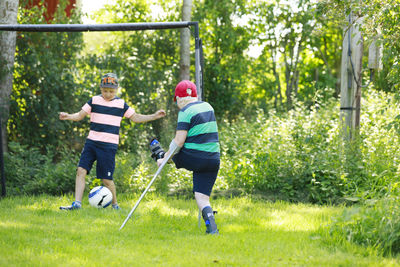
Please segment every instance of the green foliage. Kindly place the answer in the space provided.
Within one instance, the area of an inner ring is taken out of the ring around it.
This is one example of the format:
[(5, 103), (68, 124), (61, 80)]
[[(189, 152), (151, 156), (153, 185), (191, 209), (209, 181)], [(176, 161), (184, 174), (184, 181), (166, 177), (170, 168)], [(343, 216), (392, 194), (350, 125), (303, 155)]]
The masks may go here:
[[(400, 3), (396, 0), (379, 1), (379, 0), (354, 1), (348, 0), (344, 1), (340, 0), (321, 0), (318, 5), (318, 13), (326, 20), (342, 28), (348, 27), (348, 16), (351, 11), (354, 16), (353, 23), (356, 18), (362, 17), (363, 21), (360, 28), (363, 33), (363, 37), (365, 45), (364, 50), (366, 51), (373, 40), (377, 40), (377, 45), (382, 45), (382, 69), (376, 74), (374, 86), (377, 90), (382, 90), (388, 92), (398, 92), (399, 88), (400, 66), (398, 63), (400, 58), (400, 47), (398, 42), (397, 42), (400, 30), (398, 26), (399, 25)], [(367, 68), (366, 64), (363, 65)]]
[(386, 255), (396, 254), (400, 252), (400, 201), (399, 197), (388, 197), (375, 201), (367, 201), (361, 206), (356, 206), (350, 209), (347, 209), (341, 214), (334, 219), (330, 227), (330, 234), (335, 238), (339, 240), (344, 240), (368, 247), (376, 248), (383, 252)]
[[(397, 145), (399, 136), (396, 130), (396, 117), (398, 113), (394, 96), (370, 91), (365, 97), (361, 127), (357, 136), (350, 144), (342, 138), (339, 122), (338, 105), (334, 102), (316, 106), (310, 110), (300, 102), (295, 103), (295, 108), (285, 115), (270, 111), (267, 115), (260, 109), (252, 122), (240, 117), (234, 121), (224, 120), (219, 122), (219, 130), (221, 146), (221, 168), (214, 190), (233, 190), (238, 189), (251, 194), (260, 194), (270, 199), (281, 199), (293, 201), (320, 203), (336, 203), (366, 199), (378, 199), (388, 194), (394, 194), (399, 186), (397, 181), (400, 152)], [(146, 129), (132, 127), (129, 131), (135, 131), (135, 140), (138, 144), (133, 151), (119, 150), (116, 160), (115, 180), (119, 192), (144, 190), (157, 168), (155, 162), (151, 161)], [(159, 192), (166, 193), (192, 192), (191, 173), (168, 164), (152, 188)], [(18, 162), (26, 162), (23, 155), (15, 154), (8, 168), (8, 177), (24, 177)], [(63, 176), (71, 183), (61, 192), (73, 192), (73, 180), (77, 159), (65, 166)], [(52, 157), (51, 153), (42, 157), (37, 150), (33, 150), (34, 159), (43, 160), (47, 157)], [(172, 135), (165, 134), (160, 140), (165, 149)], [(54, 164), (62, 164), (66, 157), (62, 156), (60, 163), (52, 163), (46, 158), (48, 164), (39, 166), (52, 169)], [(36, 193), (39, 191), (21, 189), (23, 193)], [(88, 185), (95, 177), (94, 171), (88, 179)], [(23, 188), (21, 179), (17, 187)]]
[[(58, 118), (58, 111), (75, 112), (82, 104), (82, 98), (87, 95), (80, 93), (80, 88), (76, 76), (77, 55), (82, 45), (81, 33), (32, 33), (20, 32), (17, 36), (17, 48), (15, 60), (14, 79), (10, 107), (10, 117), (8, 125), (9, 140), (36, 147), (44, 151), (48, 145), (56, 148), (67, 144), (73, 147), (77, 141), (80, 141), (80, 135), (73, 134), (75, 126), (62, 122)], [(23, 1), (19, 10), (18, 24), (37, 24), (46, 23), (43, 14), (47, 10), (43, 7), (34, 6), (30, 9), (22, 8), (27, 3)], [(71, 18), (67, 18), (63, 11), (67, 1), (63, 0), (51, 23), (73, 23), (79, 22), (78, 14), (74, 13)]]
[(12, 142), (9, 144), (10, 150), (5, 156), (5, 174), (7, 178), (6, 184), (7, 194), (12, 195), (31, 194), (40, 194), (44, 193), (58, 195), (67, 192), (74, 192), (75, 176), (73, 173), (76, 169), (78, 156), (65, 151), (58, 151), (62, 158), (58, 164), (52, 161), (53, 156), (51, 146), (47, 154), (43, 154), (36, 148), (28, 148), (27, 145), (22, 145)]
[[(251, 114), (260, 107), (266, 111), (271, 107), (280, 110), (285, 110), (292, 107), (292, 94), (309, 106), (313, 105), (313, 97), (318, 92), (324, 92), (327, 99), (338, 95), (338, 89), (337, 76), (340, 70), (340, 52), (342, 29), (326, 21), (316, 14), (315, 6), (312, 1), (301, 1), (287, 3), (280, 1), (256, 1), (249, 3), (234, 1), (240, 7), (236, 9), (230, 9), (231, 1), (218, 1), (218, 7), (215, 11), (209, 0), (197, 7), (201, 28), (206, 30), (203, 37), (205, 43), (212, 43), (211, 48), (205, 48), (206, 57), (210, 62), (210, 68), (205, 79), (206, 88), (210, 93), (207, 99), (216, 107), (218, 114), (226, 114), (232, 118), (240, 114)], [(251, 55), (247, 52), (254, 47), (261, 49), (261, 55)], [(238, 110), (236, 103), (243, 103)], [(334, 88), (334, 90), (322, 90), (326, 88)]]
[[(135, 109), (137, 113), (146, 114), (154, 113), (158, 109), (164, 109), (170, 111), (174, 115), (173, 94), (173, 90), (177, 82), (178, 71), (176, 67), (179, 62), (179, 29), (172, 30), (117, 32), (104, 33), (103, 37), (108, 42), (103, 42), (95, 49), (86, 51), (79, 64), (80, 73), (86, 88), (93, 88), (97, 92), (98, 85), (92, 81), (96, 81), (101, 73), (111, 71), (116, 73), (120, 80), (120, 89), (119, 96)], [(160, 5), (165, 9), (165, 17), (153, 18), (151, 12), (151, 4), (159, 4), (146, 1), (117, 1), (113, 4), (98, 12), (96, 19), (102, 23), (142, 22), (147, 21), (177, 21), (177, 7), (173, 5), (168, 5), (168, 1)], [(120, 132), (121, 148), (134, 153), (143, 148), (151, 137), (158, 136), (166, 129), (170, 129), (166, 120), (160, 120), (149, 123), (133, 125), (123, 121)], [(171, 116), (171, 121), (175, 121), (177, 117)]]
[(313, 109), (309, 111), (303, 106), (299, 105), (285, 116), (278, 115), (271, 111), (267, 116), (260, 112), (255, 120), (251, 122), (240, 119), (231, 123), (227, 122), (220, 124), (221, 145), (223, 150), (220, 177), (227, 183), (229, 188), (243, 188), (248, 192), (260, 192), (276, 195), (274, 197), (297, 201), (310, 201), (318, 203), (340, 202), (345, 197), (355, 197), (359, 199), (379, 198), (392, 191), (397, 187), (398, 159), (399, 152), (397, 144), (398, 137), (395, 130), (386, 126), (397, 114), (394, 97), (384, 94), (373, 93), (365, 95), (365, 103), (359, 136), (352, 143), (348, 143), (342, 138), (339, 123), (337, 104), (333, 103)]
[(358, 141), (357, 150), (353, 149), (357, 157), (350, 159), (354, 163), (353, 168), (353, 174), (348, 176), (351, 178), (347, 182), (349, 192), (362, 199), (377, 199), (395, 191), (399, 184), (397, 178), (399, 174), (399, 155), (400, 151), (398, 146), (399, 140), (399, 135), (395, 128), (388, 126), (397, 120), (394, 119), (399, 115), (398, 102), (393, 94), (378, 93), (372, 90), (369, 94), (365, 94), (364, 98), (363, 111), (361, 118), (360, 140)]
[[(151, 113), (160, 108), (167, 110), (171, 116), (166, 119), (138, 126), (123, 122), (121, 129), (121, 148), (131, 152), (139, 151), (145, 144), (144, 140), (154, 136), (162, 137), (175, 131), (170, 125), (176, 122), (176, 108), (172, 101), (173, 90), (178, 80), (179, 44), (179, 29), (172, 30), (99, 33), (98, 42), (89, 49), (82, 50), (82, 35), (78, 33), (20, 33), (18, 39), (14, 86), (11, 102), (11, 116), (8, 125), (10, 140), (38, 147), (43, 151), (48, 143), (55, 148), (66, 144), (79, 152), (87, 132), (86, 122), (60, 122), (55, 113), (59, 111), (76, 112), (92, 96), (99, 93), (98, 80), (103, 72), (116, 72), (120, 78), (121, 90), (119, 95), (141, 114)], [(194, 3), (193, 20), (199, 21), (205, 57), (204, 76), (204, 98), (214, 106), (217, 116), (232, 119), (243, 115), (248, 119), (259, 107), (266, 111), (273, 105), (280, 111), (285, 100), (285, 85), (283, 60), (277, 58), (279, 49), (285, 50), (282, 41), (275, 36), (276, 29), (287, 26), (289, 30), (310, 16), (314, 10), (308, 1), (299, 2), (299, 13), (280, 2), (278, 6), (286, 11), (278, 15), (274, 3), (237, 1), (202, 1)], [(326, 34), (313, 35), (302, 46), (307, 48), (300, 56), (298, 71), (301, 82), (296, 96), (309, 106), (313, 105), (313, 96), (316, 90), (325, 93), (326, 100), (331, 97), (332, 91), (320, 89), (333, 87), (335, 70), (328, 66), (337, 58), (336, 41), (332, 46), (328, 45), (331, 40), (337, 40), (335, 27)], [(141, 22), (152, 21), (179, 21), (180, 9), (173, 1), (155, 1), (117, 1), (97, 13), (96, 18), (99, 23)], [(29, 10), (20, 8), (19, 23), (44, 23), (44, 5)], [(79, 23), (78, 13), (67, 19), (61, 7), (67, 3), (63, 0), (52, 23)], [(256, 59), (249, 56), (248, 51), (251, 45), (267, 45), (260, 57)], [(164, 11), (156, 15), (152, 12), (156, 5)], [(318, 82), (313, 82), (315, 70), (320, 70)], [(288, 19), (292, 19), (290, 25), (281, 24)], [(314, 49), (308, 49), (310, 45), (319, 47)], [(194, 74), (194, 63), (190, 69)]]
[(338, 151), (337, 140), (338, 136), (337, 127), (337, 117), (330, 112), (337, 106), (332, 103), (326, 107), (315, 109), (309, 112), (300, 104), (285, 116), (280, 116), (273, 112), (266, 115), (260, 112), (255, 121), (250, 122), (240, 119), (232, 123), (223, 124), (221, 131), (221, 142), (223, 150), (223, 165), (220, 176), (225, 178), (229, 186), (243, 188), (249, 192), (261, 192), (274, 195), (278, 198), (295, 201), (311, 201), (321, 203), (335, 201), (343, 195), (340, 172), (336, 169), (341, 165), (337, 157)]
[[(378, 23), (385, 24), (383, 37), (385, 48), (384, 70), (378, 76), (377, 84), (383, 88), (396, 86), (397, 47), (389, 45), (396, 36), (395, 17), (398, 5), (392, 1), (380, 7), (377, 1), (367, 1), (370, 5), (341, 1), (322, 1), (316, 7), (312, 1), (298, 1), (295, 5), (277, 1), (255, 1), (251, 3), (244, 1), (200, 1), (193, 4), (193, 20), (199, 21), (205, 57), (204, 76), (204, 96), (214, 107), (218, 117), (232, 119), (243, 116), (247, 119), (260, 108), (267, 112), (272, 105), (276, 110), (284, 110), (290, 94), (289, 88), (296, 98), (309, 107), (314, 105), (315, 93), (323, 94), (323, 103), (339, 93), (337, 79), (340, 67), (340, 52), (342, 28), (345, 23), (345, 11), (350, 5), (357, 12), (366, 12), (370, 14), (380, 12), (385, 16), (376, 16), (376, 20), (369, 20), (366, 25), (370, 30), (368, 38), (372, 36), (372, 31)], [(121, 97), (125, 99), (141, 113), (149, 113), (158, 108), (164, 108), (172, 114), (168, 120), (158, 121), (131, 131), (132, 127), (124, 123), (121, 130), (122, 148), (135, 152), (142, 144), (137, 138), (126, 138), (141, 131), (148, 138), (153, 135), (159, 136), (175, 118), (176, 111), (171, 100), (178, 77), (177, 65), (179, 61), (179, 30), (163, 30), (159, 31), (120, 32), (104, 33), (100, 43), (92, 50), (87, 50), (78, 58), (82, 46), (80, 33), (20, 33), (18, 39), (15, 77), (9, 125), (10, 140), (43, 147), (47, 144), (57, 146), (65, 143), (79, 151), (87, 130), (82, 124), (60, 122), (51, 110), (75, 112), (93, 95), (98, 93), (98, 78), (104, 71), (115, 71), (121, 78)], [(98, 23), (142, 22), (151, 21), (179, 21), (180, 8), (171, 1), (149, 1), (118, 1), (99, 12), (96, 17)], [(34, 7), (30, 10), (20, 9), (19, 23), (44, 23), (43, 8)], [(59, 8), (53, 23), (71, 23), (79, 21), (75, 13), (70, 20), (63, 13), (63, 8)], [(247, 53), (252, 46), (265, 47), (259, 57), (252, 57)], [(164, 11), (158, 14), (153, 13), (155, 5)], [(296, 59), (295, 51), (301, 51)]]
[(250, 44), (251, 36), (246, 26), (239, 25), (234, 19), (246, 15), (246, 1), (241, 0), (233, 2), (228, 0), (222, 1), (201, 1), (195, 2), (193, 20), (200, 22), (201, 35), (204, 45), (204, 56), (206, 61), (204, 68), (204, 99), (212, 104), (218, 117), (223, 115), (233, 117), (239, 114), (241, 109), (244, 98), (241, 97), (241, 90), (246, 90), (246, 81), (245, 77), (251, 62), (245, 52), (248, 48)]

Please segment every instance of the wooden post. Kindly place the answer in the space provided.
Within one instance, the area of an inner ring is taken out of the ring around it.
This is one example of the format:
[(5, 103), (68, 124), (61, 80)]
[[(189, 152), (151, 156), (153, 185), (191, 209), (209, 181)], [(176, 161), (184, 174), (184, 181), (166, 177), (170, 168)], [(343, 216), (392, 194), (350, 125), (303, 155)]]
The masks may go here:
[(4, 197), (6, 196), (6, 180), (4, 168), (3, 148), (2, 141), (1, 120), (1, 116), (0, 119), (0, 167), (1, 183), (2, 187), (1, 196)]
[(368, 58), (368, 68), (371, 70), (378, 71), (382, 69), (382, 55), (383, 47), (382, 43), (378, 44), (377, 41), (378, 38), (376, 36), (372, 41), (369, 47)]
[(353, 16), (350, 12), (349, 19), (349, 27), (345, 30), (344, 34), (341, 67), (341, 98), (340, 117), (342, 124), (342, 129), (344, 137), (348, 140), (352, 139), (354, 133), (360, 125), (361, 88), (362, 82), (361, 75), (363, 48), (363, 40), (359, 28), (363, 19), (360, 18), (353, 24)]

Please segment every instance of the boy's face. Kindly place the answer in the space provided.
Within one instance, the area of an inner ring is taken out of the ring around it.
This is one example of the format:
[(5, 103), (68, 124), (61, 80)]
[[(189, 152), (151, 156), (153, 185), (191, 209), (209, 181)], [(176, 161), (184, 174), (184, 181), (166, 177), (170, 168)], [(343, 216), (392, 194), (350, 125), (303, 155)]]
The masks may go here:
[(103, 97), (106, 101), (111, 101), (115, 97), (117, 93), (117, 89), (112, 88), (108, 88), (104, 87), (105, 88), (101, 88), (101, 92)]

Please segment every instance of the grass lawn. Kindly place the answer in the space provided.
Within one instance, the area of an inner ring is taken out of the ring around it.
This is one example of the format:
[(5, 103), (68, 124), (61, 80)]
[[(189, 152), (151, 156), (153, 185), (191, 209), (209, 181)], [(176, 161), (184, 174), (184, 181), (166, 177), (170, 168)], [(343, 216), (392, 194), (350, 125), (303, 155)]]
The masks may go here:
[(87, 200), (84, 201), (84, 209), (71, 212), (58, 210), (60, 205), (70, 204), (72, 196), (11, 197), (0, 200), (0, 266), (237, 266), (400, 266), (400, 259), (380, 257), (373, 249), (362, 248), (351, 244), (343, 245), (333, 244), (321, 237), (319, 227), (328, 224), (331, 217), (341, 211), (342, 207), (325, 207), (302, 204), (292, 204), (281, 202), (273, 203), (245, 198), (217, 199), (212, 202), (214, 209), (218, 211), (216, 218), (221, 234), (217, 236), (206, 236), (203, 222), (199, 230), (197, 218), (198, 213), (194, 200), (186, 200), (147, 194), (123, 230), (118, 230), (140, 195), (120, 195), (118, 200), (123, 211), (115, 211), (109, 208), (100, 210), (89, 206)]

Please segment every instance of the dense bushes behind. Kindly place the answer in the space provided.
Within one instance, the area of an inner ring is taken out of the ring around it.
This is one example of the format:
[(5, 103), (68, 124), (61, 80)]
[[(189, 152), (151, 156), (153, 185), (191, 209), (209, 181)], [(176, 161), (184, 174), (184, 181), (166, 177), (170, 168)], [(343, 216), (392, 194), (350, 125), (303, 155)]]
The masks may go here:
[(75, 170), (78, 158), (77, 156), (66, 152), (60, 152), (63, 156), (62, 160), (58, 163), (52, 163), (53, 154), (43, 155), (37, 148), (29, 148), (16, 143), (9, 143), (9, 153), (5, 155), (5, 172), (7, 179), (6, 185), (8, 195), (30, 194), (37, 194), (44, 193), (56, 195), (66, 192), (74, 192), (75, 182), (75, 177), (73, 174), (73, 170)]
[[(391, 95), (373, 92), (364, 97), (361, 127), (357, 138), (352, 143), (346, 143), (340, 133), (338, 104), (333, 102), (322, 106), (316, 106), (310, 110), (298, 103), (294, 109), (287, 114), (281, 115), (271, 111), (266, 115), (260, 110), (250, 122), (243, 118), (233, 121), (219, 121), (222, 163), (215, 190), (238, 189), (242, 192), (262, 195), (268, 198), (317, 203), (336, 203), (344, 201), (357, 201), (363, 199), (376, 199), (399, 190), (397, 178), (400, 155), (398, 144), (397, 104)], [(6, 169), (8, 190), (10, 194), (27, 193), (31, 194), (42, 193), (56, 194), (73, 192), (75, 172), (79, 154), (75, 152), (63, 152), (63, 156), (54, 163), (53, 154), (43, 155), (36, 149), (32, 149), (13, 143), (6, 159)], [(143, 190), (156, 170), (156, 164), (151, 160), (146, 138), (142, 138), (137, 150), (129, 153), (120, 148), (117, 157), (117, 168), (115, 174), (115, 180), (119, 191), (138, 191)], [(177, 170), (172, 165), (166, 167), (153, 188), (163, 193), (170, 192), (191, 192), (191, 174), (183, 170)], [(160, 137), (165, 148), (172, 136), (169, 130), (167, 135)], [(89, 184), (95, 177), (93, 171), (87, 180)], [(149, 129), (143, 129), (143, 136), (150, 135)]]

